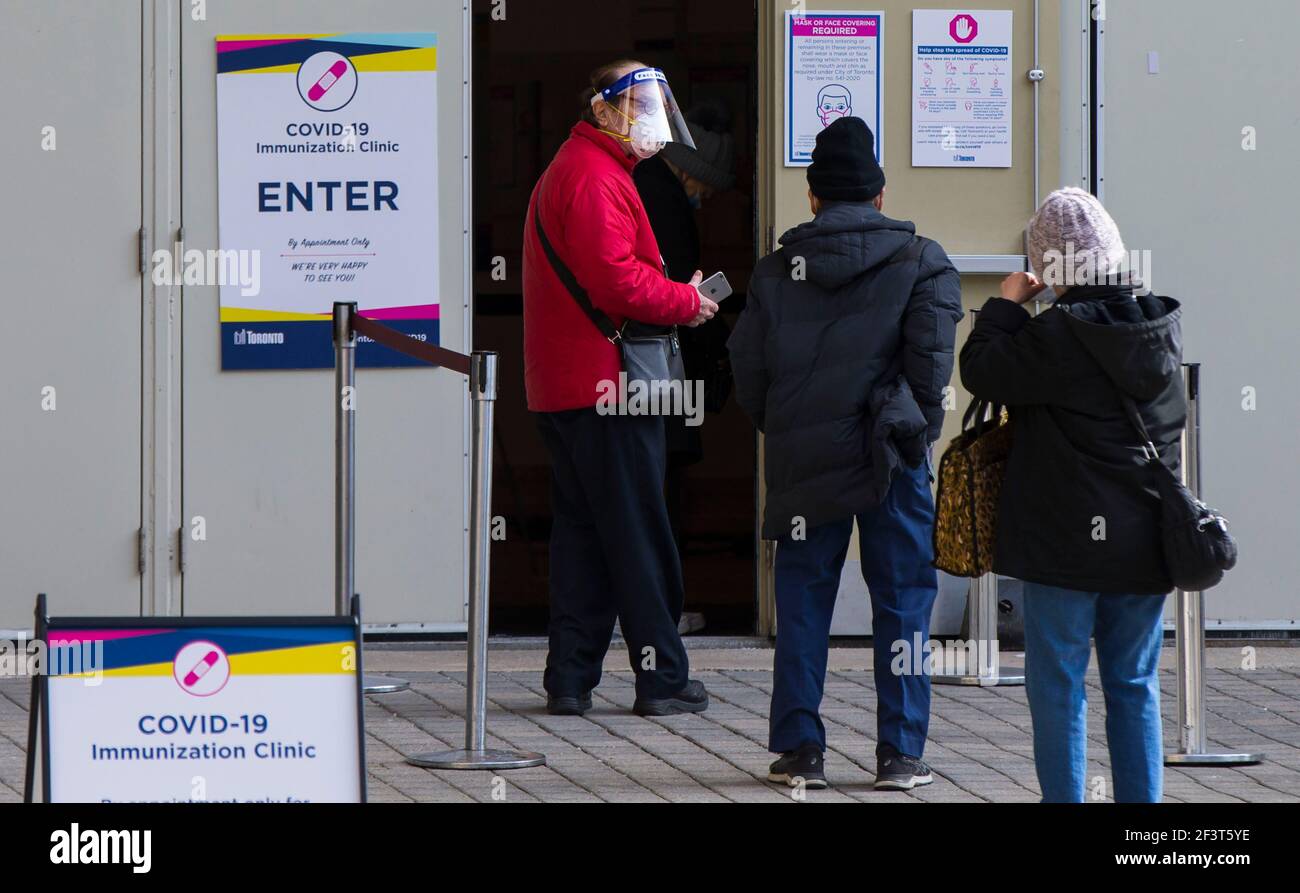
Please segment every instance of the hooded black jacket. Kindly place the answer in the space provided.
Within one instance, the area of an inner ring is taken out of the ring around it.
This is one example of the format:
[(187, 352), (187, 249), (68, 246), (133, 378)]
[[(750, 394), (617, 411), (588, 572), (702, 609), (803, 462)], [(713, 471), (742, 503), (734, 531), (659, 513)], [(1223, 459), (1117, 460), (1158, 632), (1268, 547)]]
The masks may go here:
[(766, 509), (762, 536), (774, 540), (790, 534), (793, 518), (800, 517), (810, 527), (851, 517), (881, 502), (901, 463), (919, 466), (929, 445), (941, 436), (943, 392), (951, 380), (956, 326), (961, 317), (960, 278), (943, 250), (935, 241), (915, 240), (914, 224), (885, 217), (868, 203), (828, 205), (815, 219), (784, 234), (781, 249), (759, 262), (752, 279), (747, 304), (728, 343), (739, 403), (765, 436)]
[(961, 379), (972, 395), (1010, 406), (1013, 444), (999, 505), (994, 564), (996, 572), (1024, 580), (1087, 592), (1164, 595), (1172, 588), (1160, 546), (1159, 501), (1149, 468), (1144, 465), (1139, 436), (1124, 411), (1116, 386), (1133, 397), (1165, 464), (1177, 473), (1186, 410), (1181, 374), (1181, 312), (1177, 301), (1152, 295), (1135, 297), (1131, 286), (1074, 287), (1037, 318), (1008, 300), (992, 299), (985, 305), (961, 354)]

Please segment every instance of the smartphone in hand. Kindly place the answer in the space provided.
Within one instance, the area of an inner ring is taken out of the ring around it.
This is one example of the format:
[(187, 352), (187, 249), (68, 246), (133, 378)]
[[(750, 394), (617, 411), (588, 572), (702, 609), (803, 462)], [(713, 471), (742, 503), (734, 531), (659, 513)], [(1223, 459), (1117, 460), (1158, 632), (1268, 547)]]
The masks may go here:
[(699, 287), (700, 293), (714, 302), (719, 303), (733, 294), (733, 290), (724, 273), (720, 272), (704, 280)]

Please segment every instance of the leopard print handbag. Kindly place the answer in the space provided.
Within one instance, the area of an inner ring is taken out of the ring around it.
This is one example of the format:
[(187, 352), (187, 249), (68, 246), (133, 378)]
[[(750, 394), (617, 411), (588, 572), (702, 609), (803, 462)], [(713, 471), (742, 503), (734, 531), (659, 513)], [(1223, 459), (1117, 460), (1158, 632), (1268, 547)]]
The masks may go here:
[(934, 536), (935, 567), (956, 576), (978, 577), (992, 570), (998, 502), (1012, 441), (1012, 427), (1004, 407), (990, 405), (987, 401), (974, 401), (963, 419), (963, 430), (946, 449), (939, 463)]

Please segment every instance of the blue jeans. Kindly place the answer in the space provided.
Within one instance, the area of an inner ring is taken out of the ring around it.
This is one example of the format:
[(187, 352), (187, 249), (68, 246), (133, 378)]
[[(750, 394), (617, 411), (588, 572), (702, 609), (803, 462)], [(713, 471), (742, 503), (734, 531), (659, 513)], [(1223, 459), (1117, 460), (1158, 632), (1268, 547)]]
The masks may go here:
[(1085, 794), (1087, 697), (1084, 678), (1090, 659), (1090, 637), (1095, 639), (1106, 710), (1106, 732), (1116, 802), (1158, 802), (1162, 799), (1163, 755), (1158, 668), (1162, 637), (1163, 596), (1088, 593), (1026, 582), (1024, 592), (1026, 687), (1032, 718), (1035, 764), (1044, 802), (1082, 802)]
[[(857, 516), (862, 571), (869, 590), (873, 612), (874, 670), (878, 701), (878, 740), (909, 756), (922, 757), (927, 735), (930, 703), (930, 677), (925, 674), (896, 675), (891, 669), (893, 642), (929, 641), (930, 616), (937, 594), (937, 574), (933, 566), (932, 532), (935, 515), (927, 465), (895, 478), (884, 503)], [(825, 728), (819, 715), (827, 666), (830, 627), (841, 574), (853, 528), (853, 518), (809, 528), (803, 541), (784, 536), (778, 543), (775, 567), (776, 583), (777, 634), (768, 749), (779, 754), (810, 743), (826, 750)]]

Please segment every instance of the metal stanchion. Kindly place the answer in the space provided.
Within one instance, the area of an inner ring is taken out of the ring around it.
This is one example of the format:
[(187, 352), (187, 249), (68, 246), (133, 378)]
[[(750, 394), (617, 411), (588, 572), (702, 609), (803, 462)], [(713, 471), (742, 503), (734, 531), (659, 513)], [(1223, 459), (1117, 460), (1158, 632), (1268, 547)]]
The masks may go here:
[[(998, 632), (998, 585), (996, 573), (990, 572), (972, 580), (968, 594), (966, 612), (966, 624), (968, 641), (974, 644), (976, 651), (974, 672), (935, 673), (930, 677), (933, 684), (953, 685), (1012, 686), (1024, 684), (1023, 671), (1002, 673)], [(970, 315), (972, 327), (979, 318), (980, 310), (971, 310)], [(969, 661), (969, 651), (965, 660)]]
[[(335, 347), (335, 413), (336, 421), (335, 444), (336, 466), (335, 495), (335, 612), (338, 616), (351, 616), (351, 601), (355, 591), (355, 409), (356, 335), (351, 322), (358, 306), (354, 303), (335, 303), (333, 317), (333, 335)], [(388, 694), (409, 689), (409, 682), (385, 676), (365, 674), (362, 681), (365, 694)]]
[(497, 393), (497, 353), (475, 352), (471, 359), (469, 385), (472, 402), (472, 483), (470, 512), (471, 522), (467, 692), (465, 749), (417, 754), (407, 757), (407, 763), (426, 768), (473, 770), (501, 770), (534, 767), (545, 764), (545, 756), (535, 753), (502, 751), (486, 749), (486, 727), (488, 652), (488, 627), (492, 462), (494, 409)]
[[(932, 684), (996, 686), (1024, 685), (1024, 673), (1011, 668), (1004, 672), (1001, 664), (997, 625), (998, 613), (998, 586), (996, 574), (991, 572), (972, 580), (967, 602), (966, 615), (968, 636), (976, 651), (974, 672), (934, 674), (931, 678)], [(965, 654), (969, 659), (969, 649)]]
[[(1179, 750), (1165, 755), (1165, 765), (1249, 765), (1261, 762), (1264, 755), (1257, 753), (1208, 753), (1205, 707), (1205, 637), (1203, 592), (1186, 592), (1179, 590), (1176, 595), (1177, 712), (1179, 727)], [(1182, 443), (1182, 470), (1184, 483), (1196, 498), (1201, 499), (1199, 387), (1200, 364), (1184, 364), (1184, 377), (1187, 411), (1187, 424)]]

